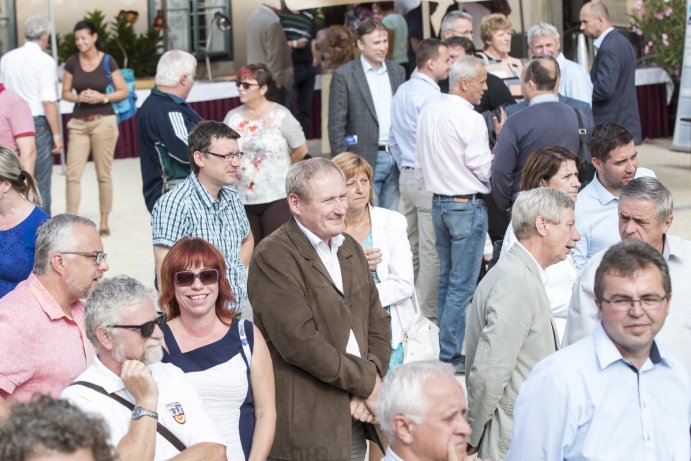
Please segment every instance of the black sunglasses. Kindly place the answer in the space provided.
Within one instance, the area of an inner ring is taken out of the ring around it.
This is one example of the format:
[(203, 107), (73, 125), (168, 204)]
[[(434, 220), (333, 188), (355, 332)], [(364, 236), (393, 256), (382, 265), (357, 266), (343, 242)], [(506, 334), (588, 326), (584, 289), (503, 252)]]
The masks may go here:
[(158, 325), (162, 329), (166, 322), (167, 316), (166, 312), (159, 312), (156, 319), (144, 323), (140, 325), (107, 325), (108, 328), (116, 328), (135, 329), (139, 329), (142, 337), (147, 338), (151, 337), (155, 329), (155, 326)]
[(235, 81), (236, 85), (239, 89), (241, 87), (247, 90), (252, 86), (261, 86), (261, 85), (257, 83), (253, 83), (242, 81)]
[(174, 280), (175, 285), (181, 287), (187, 287), (192, 286), (197, 278), (198, 278), (203, 285), (211, 285), (217, 283), (219, 279), (219, 271), (216, 269), (204, 269), (197, 273), (190, 271), (181, 271), (175, 273)]

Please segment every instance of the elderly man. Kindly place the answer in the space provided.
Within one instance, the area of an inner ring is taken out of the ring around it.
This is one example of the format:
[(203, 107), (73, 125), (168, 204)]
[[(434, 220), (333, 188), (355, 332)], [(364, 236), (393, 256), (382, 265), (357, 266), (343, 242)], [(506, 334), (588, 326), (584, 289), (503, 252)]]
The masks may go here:
[(407, 233), (413, 256), (418, 297), (423, 315), (432, 320), (436, 319), (435, 307), (438, 279), (439, 264), (435, 246), (434, 228), (432, 222), (432, 194), (426, 190), (416, 170), (417, 163), (416, 146), (416, 132), (419, 113), (427, 104), (441, 98), (441, 94), (438, 82), (448, 77), (451, 63), (447, 46), (437, 39), (425, 39), (420, 42), (416, 55), (416, 63), (417, 71), (413, 73), (411, 79), (400, 86), (392, 101), (391, 126), (389, 141), (390, 149), (400, 171), (399, 185), (401, 194), (400, 210), (405, 216), (408, 224)]
[(460, 11), (452, 11), (445, 15), (442, 21), (440, 35), (441, 39), (445, 41), (452, 37), (465, 37), (472, 41), (473, 39), (473, 17), (468, 13)]
[(470, 427), (465, 418), (467, 407), (463, 389), (454, 376), (454, 370), (450, 365), (439, 362), (427, 362), (423, 361), (402, 365), (391, 371), (385, 378), (378, 398), (382, 429), (388, 437), (389, 445), (384, 461), (463, 461), (467, 459), (467, 449), (466, 440), (470, 433)]
[(186, 179), (190, 173), (190, 160), (188, 154), (188, 135), (203, 118), (186, 102), (193, 85), (197, 62), (193, 55), (181, 50), (170, 50), (160, 57), (157, 67), (155, 81), (156, 85), (138, 112), (138, 141), (144, 198), (150, 214), (156, 202), (162, 195)]
[(624, 126), (611, 122), (596, 125), (589, 139), (589, 148), (596, 173), (592, 181), (579, 192), (576, 208), (576, 219), (578, 231), (582, 238), (574, 249), (573, 258), (577, 269), (581, 270), (588, 260), (596, 253), (607, 248), (619, 240), (617, 229), (617, 204), (622, 189), (636, 177), (645, 176), (655, 176), (651, 170), (638, 167), (637, 149), (634, 143), (634, 137)]
[[(675, 287), (675, 294), (670, 303), (670, 314), (658, 337), (659, 342), (684, 363), (691, 377), (691, 328), (691, 307), (688, 302), (691, 297), (691, 285), (688, 278), (691, 273), (691, 242), (667, 233), (673, 221), (673, 203), (671, 191), (653, 177), (642, 177), (633, 180), (623, 188), (618, 202), (619, 234), (622, 240), (642, 240), (661, 253), (668, 264), (672, 282)], [(606, 250), (602, 250), (591, 258), (584, 268), (575, 286), (569, 307), (567, 323), (563, 345), (569, 345), (590, 334), (598, 323), (598, 315), (593, 288), (596, 271)]]
[(180, 455), (181, 459), (200, 460), (226, 460), (225, 447), (212, 422), (203, 409), (201, 401), (183, 372), (173, 365), (160, 363), (163, 353), (163, 333), (161, 329), (167, 316), (154, 308), (150, 292), (139, 282), (125, 275), (102, 281), (87, 300), (85, 318), (86, 334), (98, 354), (93, 364), (62, 392), (61, 397), (69, 400), (86, 412), (99, 414), (107, 423), (116, 459), (167, 460)]
[(390, 324), (388, 314), (383, 310), (360, 243), (343, 231), (347, 206), (345, 180), (337, 166), (325, 159), (315, 158), (293, 164), (288, 174), (285, 185), (292, 218), (258, 245), (250, 266), (248, 288), (256, 325), (265, 336), (272, 358), (276, 382), (276, 405), (277, 419), (275, 439), (270, 455), (271, 459), (337, 461), (365, 458), (365, 436), (377, 439), (374, 426), (370, 424), (377, 415), (376, 400), (390, 357)]
[(242, 156), (237, 141), (239, 134), (223, 123), (212, 121), (205, 121), (198, 124), (188, 137), (188, 154), (193, 173), (173, 190), (163, 195), (155, 205), (151, 217), (156, 273), (159, 274), (162, 261), (172, 245), (181, 238), (187, 236), (202, 237), (217, 247), (226, 260), (228, 276), (235, 299), (231, 307), (241, 312), (247, 300), (246, 271), (254, 246), (253, 238), (245, 211), (236, 189), (232, 185), (236, 182)]
[(480, 456), (497, 461), (504, 460), (511, 441), (512, 408), (520, 387), (536, 363), (558, 349), (558, 334), (552, 319), (549, 301), (545, 289), (545, 268), (565, 259), (579, 237), (574, 227), (574, 202), (565, 194), (552, 188), (539, 188), (520, 193), (512, 209), (513, 229), (518, 241), (481, 281), (475, 293), (468, 321), (466, 344), (468, 372), (466, 376), (469, 404), (469, 419), (473, 432), (468, 443), (473, 446), (471, 453), (479, 450)]
[[(530, 106), (521, 112), (521, 116), (509, 117), (501, 130), (495, 149), (495, 158), (492, 168), (492, 196), (501, 210), (508, 210), (520, 188), (520, 180), (523, 167), (529, 156), (541, 148), (556, 145), (567, 148), (577, 154), (580, 150), (581, 140), (579, 132), (579, 120), (577, 110), (559, 101), (556, 93), (560, 73), (558, 64), (553, 57), (540, 57), (532, 60), (525, 66), (521, 80), (522, 93)], [(580, 113), (584, 128), (589, 134), (592, 129), (592, 122)]]
[(596, 54), (590, 73), (593, 89), (592, 101), (594, 120), (596, 124), (603, 122), (616, 122), (624, 126), (633, 136), (636, 146), (642, 143), (641, 128), (635, 84), (635, 64), (636, 58), (634, 50), (630, 42), (612, 26), (607, 7), (601, 2), (587, 2), (580, 10), (580, 27), (583, 32), (594, 40), (593, 44), (596, 50)]
[(487, 128), (483, 117), (473, 110), (473, 105), (478, 104), (485, 89), (487, 71), (483, 62), (477, 58), (464, 57), (454, 63), (450, 73), (450, 94), (435, 102), (428, 104), (422, 111), (418, 120), (416, 150), (426, 189), (433, 194), (433, 222), (440, 267), (437, 300), (437, 318), (440, 329), (440, 360), (454, 364), (459, 374), (464, 372), (464, 358), (461, 352), (465, 330), (465, 313), (477, 281), (482, 260), (483, 246), (488, 225), (486, 208), (482, 195), (490, 192), (489, 183), (492, 155), (489, 149)]
[(340, 67), (334, 72), (330, 86), (328, 124), (328, 131), (332, 157), (345, 151), (352, 151), (364, 157), (374, 170), (373, 183), (375, 190), (375, 205), (396, 210), (399, 200), (399, 171), (389, 147), (389, 136), (391, 125), (391, 111), (393, 95), (405, 80), (405, 71), (400, 65), (386, 59), (389, 44), (386, 26), (375, 20), (366, 20), (357, 29), (357, 43), (361, 56)]
[(595, 301), (600, 318), (594, 332), (579, 342), (558, 352), (538, 364), (521, 388), (514, 410), (514, 435), (509, 454), (509, 460), (612, 460), (617, 459), (690, 460), (691, 390), (686, 369), (655, 339), (666, 321), (672, 296), (672, 283), (668, 267), (659, 251), (640, 241), (626, 241), (615, 245), (606, 252), (596, 272), (594, 285)]
[(0, 400), (11, 398), (20, 401), (29, 401), (34, 394), (48, 394), (55, 397), (92, 362), (93, 349), (84, 339), (84, 304), (80, 299), (86, 297), (108, 268), (102, 242), (95, 224), (89, 219), (72, 215), (60, 214), (47, 221), (38, 228), (33, 273), (0, 301)]
[[(45, 17), (33, 16), (26, 19), (24, 27), (26, 42), (22, 47), (7, 52), (0, 61), (0, 79), (8, 88), (16, 93), (29, 104), (35, 127), (35, 145), (36, 155), (34, 173), (42, 199), (42, 208), (47, 214), (51, 215), (51, 182), (53, 167), (53, 154), (59, 154), (63, 147), (63, 143), (60, 133), (60, 120), (57, 99), (57, 74), (56, 63), (50, 55), (44, 52), (50, 41), (51, 24)], [(21, 144), (29, 141), (22, 139)], [(27, 147), (21, 147), (20, 151)]]
[(527, 37), (528, 46), (532, 56), (549, 56), (554, 57), (559, 65), (561, 73), (561, 77), (558, 91), (560, 95), (579, 100), (591, 105), (593, 86), (588, 73), (585, 69), (576, 62), (566, 59), (564, 55), (560, 50), (560, 36), (558, 30), (553, 25), (543, 22), (539, 22), (533, 26), (528, 30)]

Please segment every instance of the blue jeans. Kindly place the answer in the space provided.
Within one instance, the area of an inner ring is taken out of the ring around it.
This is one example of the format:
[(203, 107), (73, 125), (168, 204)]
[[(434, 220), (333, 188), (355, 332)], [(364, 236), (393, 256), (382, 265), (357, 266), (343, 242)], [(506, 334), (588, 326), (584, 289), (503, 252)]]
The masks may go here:
[(480, 196), (464, 199), (434, 195), (432, 212), (436, 241), (436, 246), (439, 259), (439, 285), (437, 297), (437, 318), (440, 331), (440, 360), (455, 364), (461, 360), (461, 350), (465, 334), (466, 311), (475, 290), (483, 255), (483, 249), (488, 226), (487, 210), (484, 201)]
[(42, 209), (49, 215), (51, 215), (51, 187), (54, 157), (52, 153), (53, 143), (53, 138), (51, 130), (45, 117), (43, 116), (34, 117), (36, 153), (37, 151), (34, 173), (34, 177), (38, 185), (39, 191), (43, 202)]
[(391, 153), (384, 151), (379, 151), (377, 154), (376, 164), (374, 170), (373, 184), (375, 189), (375, 206), (386, 208), (392, 210), (397, 210), (400, 196), (399, 189), (399, 171), (395, 161)]

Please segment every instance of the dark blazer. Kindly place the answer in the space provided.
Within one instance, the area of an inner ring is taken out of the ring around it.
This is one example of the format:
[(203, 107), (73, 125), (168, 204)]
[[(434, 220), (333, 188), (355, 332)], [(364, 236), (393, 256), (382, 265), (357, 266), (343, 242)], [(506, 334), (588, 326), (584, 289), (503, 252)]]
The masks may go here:
[[(276, 432), (270, 457), (285, 460), (348, 461), (351, 457), (351, 426), (350, 395), (367, 398), (374, 387), (376, 374), (385, 375), (390, 355), (390, 318), (381, 306), (376, 286), (371, 276), (361, 246), (348, 234), (338, 251), (344, 293), (337, 289), (317, 253), (294, 219), (288, 222), (262, 241), (256, 248), (249, 268), (248, 290), (255, 323), (265, 338), (272, 358), (276, 385)], [(345, 353), (351, 328), (358, 343), (361, 358)], [(365, 425), (370, 435), (374, 426)]]
[[(559, 101), (576, 109), (580, 110), (584, 117), (584, 122), (587, 123), (593, 124), (593, 115), (591, 107), (587, 102), (564, 96), (560, 94), (558, 96)], [(507, 117), (514, 115), (530, 106), (527, 101), (522, 101), (522, 102), (505, 107), (505, 110)]]
[[(360, 57), (338, 68), (332, 76), (329, 93), (328, 131), (332, 157), (345, 151), (351, 151), (362, 155), (375, 169), (379, 140), (379, 126), (372, 95), (369, 88)], [(386, 59), (386, 66), (393, 94), (405, 80), (405, 71), (402, 66)], [(346, 136), (356, 135), (358, 141), (354, 144), (346, 144)]]
[(602, 122), (616, 122), (624, 126), (634, 137), (635, 144), (639, 145), (641, 141), (641, 127), (635, 83), (635, 54), (632, 46), (628, 40), (617, 31), (613, 29), (605, 38), (597, 52), (590, 74), (593, 85), (593, 112), (595, 125)]

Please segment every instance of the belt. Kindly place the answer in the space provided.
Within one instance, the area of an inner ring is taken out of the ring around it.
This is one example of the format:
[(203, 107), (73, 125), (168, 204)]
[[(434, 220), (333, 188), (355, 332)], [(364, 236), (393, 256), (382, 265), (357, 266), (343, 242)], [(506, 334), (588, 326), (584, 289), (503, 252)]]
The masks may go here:
[(459, 195), (450, 196), (446, 195), (437, 194), (433, 194), (433, 198), (451, 198), (453, 201), (465, 203), (471, 200), (476, 199), (482, 199), (483, 195), (484, 194), (476, 193), (475, 194)]
[(71, 117), (73, 118), (84, 121), (94, 121), (99, 119), (103, 117), (103, 115), (97, 114), (93, 115), (83, 116), (75, 116)]
[(403, 166), (402, 165), (401, 170), (415, 170), (415, 167), (407, 166)]
[(378, 151), (390, 152), (389, 147), (388, 145), (378, 145)]

